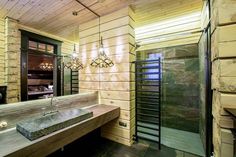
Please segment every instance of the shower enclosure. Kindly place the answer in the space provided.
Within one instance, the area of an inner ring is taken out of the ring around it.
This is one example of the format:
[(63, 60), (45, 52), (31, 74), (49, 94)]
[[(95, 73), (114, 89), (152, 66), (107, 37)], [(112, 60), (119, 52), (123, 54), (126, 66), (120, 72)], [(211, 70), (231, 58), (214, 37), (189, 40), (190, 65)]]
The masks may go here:
[[(200, 86), (200, 76), (199, 78), (200, 68), (199, 51), (198, 44), (189, 44), (191, 45), (186, 45), (164, 48), (152, 50), (142, 51), (137, 52), (137, 61), (152, 60), (156, 59), (161, 58), (161, 126), (161, 143), (166, 146), (201, 156), (205, 156), (202, 140), (200, 136), (203, 121), (200, 122), (202, 110), (205, 108), (200, 105), (201, 101)], [(137, 74), (137, 68), (136, 71)]]

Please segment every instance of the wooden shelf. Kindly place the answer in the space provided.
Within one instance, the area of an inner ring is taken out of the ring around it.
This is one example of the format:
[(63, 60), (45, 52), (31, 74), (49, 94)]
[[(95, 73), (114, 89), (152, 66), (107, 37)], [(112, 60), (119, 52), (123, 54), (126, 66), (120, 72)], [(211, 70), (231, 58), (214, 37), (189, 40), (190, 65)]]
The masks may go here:
[(53, 91), (49, 90), (51, 91), (47, 91), (33, 92), (28, 92), (28, 94), (29, 96), (34, 95), (38, 95), (49, 94), (53, 94)]
[(29, 74), (53, 74), (53, 71), (48, 71), (44, 70), (46, 71), (42, 70), (30, 70), (29, 68), (28, 73)]

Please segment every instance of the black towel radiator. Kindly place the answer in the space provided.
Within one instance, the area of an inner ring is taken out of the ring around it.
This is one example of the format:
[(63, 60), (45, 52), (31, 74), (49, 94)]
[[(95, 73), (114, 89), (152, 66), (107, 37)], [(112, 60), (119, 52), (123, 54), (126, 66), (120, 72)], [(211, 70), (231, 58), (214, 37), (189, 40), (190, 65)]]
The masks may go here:
[(75, 94), (79, 93), (79, 72), (75, 70), (71, 70), (71, 94)]
[(161, 142), (161, 58), (157, 58), (159, 59), (151, 60), (141, 60), (135, 61), (136, 76), (135, 80), (136, 80), (135, 86), (136, 98), (136, 125), (135, 138), (136, 140), (140, 139), (144, 139), (153, 141), (158, 143), (160, 150)]

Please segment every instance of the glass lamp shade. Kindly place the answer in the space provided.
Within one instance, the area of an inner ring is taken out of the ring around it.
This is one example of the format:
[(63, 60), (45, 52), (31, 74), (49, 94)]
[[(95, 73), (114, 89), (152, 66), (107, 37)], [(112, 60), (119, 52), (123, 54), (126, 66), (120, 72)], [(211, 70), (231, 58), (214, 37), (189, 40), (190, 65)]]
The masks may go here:
[(114, 66), (114, 64), (112, 60), (108, 57), (107, 57), (105, 53), (99, 53), (98, 57), (92, 60), (92, 63), (90, 64), (92, 67), (101, 68), (106, 68)]
[(73, 70), (78, 70), (76, 71), (83, 69), (84, 68), (83, 64), (79, 61), (79, 57), (77, 56), (79, 56), (77, 52), (76, 51), (76, 47), (74, 44), (74, 49), (71, 55), (70, 59), (69, 63), (68, 61), (65, 65), (64, 64), (65, 68)]
[(100, 68), (106, 68), (114, 66), (114, 64), (112, 60), (106, 55), (103, 45), (103, 41), (102, 36), (100, 42), (100, 47), (99, 49), (97, 58), (93, 59), (90, 65), (93, 67)]
[(74, 52), (73, 52), (71, 56), (72, 56), (72, 59), (74, 59), (78, 58), (78, 53)]
[(42, 62), (39, 66), (40, 69), (47, 71), (51, 71), (53, 68), (53, 64), (51, 63), (46, 62)]
[(65, 67), (72, 70), (80, 70), (84, 68), (82, 63), (80, 62), (78, 58), (72, 58), (70, 61), (65, 64)]

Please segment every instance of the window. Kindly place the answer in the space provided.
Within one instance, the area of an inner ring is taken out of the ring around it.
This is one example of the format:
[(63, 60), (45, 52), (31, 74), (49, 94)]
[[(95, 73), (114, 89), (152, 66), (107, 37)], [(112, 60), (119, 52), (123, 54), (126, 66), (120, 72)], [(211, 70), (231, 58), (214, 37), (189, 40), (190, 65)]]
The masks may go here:
[(29, 49), (31, 50), (35, 50), (43, 52), (52, 53), (54, 53), (54, 46), (49, 44), (42, 43), (29, 40)]

